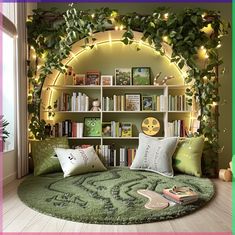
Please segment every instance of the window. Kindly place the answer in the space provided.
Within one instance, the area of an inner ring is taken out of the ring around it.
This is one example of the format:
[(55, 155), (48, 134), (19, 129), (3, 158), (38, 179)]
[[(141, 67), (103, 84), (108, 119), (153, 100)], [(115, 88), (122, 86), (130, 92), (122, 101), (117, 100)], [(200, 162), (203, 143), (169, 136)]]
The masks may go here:
[(4, 118), (9, 124), (6, 129), (10, 134), (8, 138), (6, 140), (4, 148), (5, 151), (10, 151), (14, 149), (15, 141), (14, 142), (15, 130), (15, 92), (15, 52), (14, 54), (15, 48), (15, 41), (14, 37), (7, 34), (7, 33), (3, 32), (2, 37), (2, 45), (3, 43), (2, 52), (2, 73), (3, 77), (2, 82), (2, 95), (3, 110), (2, 108)]

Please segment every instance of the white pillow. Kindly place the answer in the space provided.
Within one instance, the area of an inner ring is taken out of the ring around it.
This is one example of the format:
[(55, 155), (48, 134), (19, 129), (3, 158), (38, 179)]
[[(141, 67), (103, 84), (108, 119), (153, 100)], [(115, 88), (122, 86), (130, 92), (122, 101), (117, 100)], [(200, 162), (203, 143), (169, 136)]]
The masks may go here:
[(103, 171), (107, 170), (102, 163), (96, 153), (93, 147), (91, 145), (90, 147), (83, 149), (74, 149), (54, 148), (54, 149), (58, 157), (62, 169), (64, 173), (64, 177), (91, 172), (99, 171)]
[(172, 177), (175, 175), (174, 174), (172, 166), (172, 156), (176, 148), (178, 141), (178, 137), (172, 137), (161, 139), (159, 141), (159, 139), (155, 137), (151, 137), (147, 136), (140, 132), (139, 137), (139, 145), (136, 154), (135, 158), (130, 168), (132, 170), (142, 170), (155, 172), (168, 177)]

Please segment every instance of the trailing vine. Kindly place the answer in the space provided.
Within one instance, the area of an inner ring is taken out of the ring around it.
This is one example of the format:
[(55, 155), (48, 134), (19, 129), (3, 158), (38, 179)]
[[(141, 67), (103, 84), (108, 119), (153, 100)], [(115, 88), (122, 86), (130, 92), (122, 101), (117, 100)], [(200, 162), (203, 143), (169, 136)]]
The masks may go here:
[[(61, 61), (69, 56), (71, 49), (71, 45), (77, 41), (83, 39), (84, 43), (83, 47), (88, 47), (93, 48), (96, 40), (94, 33), (112, 29), (123, 29), (124, 31), (122, 42), (127, 45), (133, 43), (134, 37), (133, 31), (138, 31), (143, 32), (142, 41), (147, 42), (163, 55), (164, 51), (163, 42), (169, 44), (172, 48), (171, 62), (175, 63), (182, 69), (186, 64), (189, 68), (185, 77), (185, 82), (193, 85), (186, 90), (186, 95), (191, 97), (188, 101), (191, 106), (194, 99), (200, 103), (200, 114), (198, 118), (200, 122), (200, 126), (196, 134), (204, 134), (207, 143), (215, 150), (218, 149), (218, 131), (217, 122), (218, 114), (216, 106), (219, 101), (218, 91), (219, 85), (218, 78), (222, 75), (218, 73), (218, 68), (223, 62), (219, 56), (218, 49), (221, 45), (221, 38), (227, 34), (230, 25), (222, 20), (219, 12), (211, 11), (199, 8), (195, 9), (186, 9), (177, 14), (168, 8), (158, 8), (149, 15), (142, 15), (135, 13), (124, 15), (120, 15), (116, 10), (105, 8), (82, 11), (77, 9), (71, 4), (68, 10), (63, 14), (56, 12), (54, 8), (50, 11), (44, 11), (40, 9), (34, 10), (34, 13), (27, 22), (28, 34), (28, 44), (34, 48), (37, 58), (44, 61), (42, 66), (39, 71), (34, 69), (30, 62), (28, 75), (31, 86), (28, 105), (31, 116), (30, 129), (36, 139), (42, 139), (46, 137), (44, 132), (45, 126), (45, 121), (40, 119), (39, 114), (41, 89), (46, 76), (50, 74), (54, 68), (64, 74), (66, 68)], [(200, 60), (200, 50), (204, 55), (203, 60)], [(204, 30), (209, 27), (211, 30), (210, 34)], [(51, 106), (48, 110), (52, 110)]]

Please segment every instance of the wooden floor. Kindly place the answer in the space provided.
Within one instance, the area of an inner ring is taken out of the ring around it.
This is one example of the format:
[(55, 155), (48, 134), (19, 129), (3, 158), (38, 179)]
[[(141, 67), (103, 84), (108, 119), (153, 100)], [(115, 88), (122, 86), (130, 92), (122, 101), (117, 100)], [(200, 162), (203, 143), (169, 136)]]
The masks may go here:
[(3, 231), (6, 232), (231, 232), (232, 216), (232, 184), (223, 182), (219, 180), (213, 180), (216, 188), (216, 196), (208, 205), (197, 211), (189, 215), (172, 220), (147, 224), (133, 225), (93, 225), (67, 221), (44, 215), (33, 210), (28, 207), (21, 202), (17, 195), (17, 187), (21, 180), (15, 180), (15, 181), (5, 187), (4, 186), (3, 215)]

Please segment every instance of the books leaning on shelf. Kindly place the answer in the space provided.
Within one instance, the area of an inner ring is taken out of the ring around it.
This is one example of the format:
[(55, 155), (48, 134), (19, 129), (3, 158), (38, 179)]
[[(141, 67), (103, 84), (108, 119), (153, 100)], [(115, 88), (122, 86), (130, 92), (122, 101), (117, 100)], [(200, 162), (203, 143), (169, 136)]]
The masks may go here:
[(174, 186), (173, 188), (165, 189), (163, 189), (163, 193), (164, 197), (174, 202), (179, 204), (184, 205), (191, 203), (192, 203), (198, 200), (198, 193), (192, 190), (191, 188), (187, 187), (176, 187)]
[(120, 166), (126, 166), (130, 167), (135, 157), (136, 151), (136, 149), (134, 148), (129, 148), (123, 147), (125, 148), (120, 148)]
[(167, 131), (167, 136), (170, 137), (178, 136), (179, 137), (183, 137), (188, 136), (188, 131), (185, 125), (185, 121), (183, 120), (175, 120), (172, 122), (168, 122)]
[(187, 100), (185, 96), (186, 95), (181, 95), (175, 96), (169, 95), (168, 98), (168, 110), (171, 111), (191, 111), (191, 107), (192, 106), (188, 105)]
[[(113, 97), (103, 97), (102, 99), (102, 103), (103, 111), (126, 111), (125, 108), (125, 96), (123, 95), (117, 96), (119, 95), (113, 95)], [(151, 96), (153, 101), (153, 111), (166, 111), (167, 109), (167, 97), (163, 95), (158, 95), (154, 96)]]
[(105, 137), (132, 137), (132, 123), (123, 122), (121, 123), (114, 121), (110, 121), (112, 122), (103, 122), (102, 125), (102, 136)]
[(62, 92), (60, 97), (59, 97), (57, 101), (58, 111), (89, 111), (89, 98), (86, 94), (79, 92), (78, 93), (74, 92), (71, 94), (69, 94)]
[(63, 137), (61, 136), (74, 137), (79, 138), (83, 137), (83, 129), (84, 125), (83, 123), (79, 123), (73, 122), (70, 120), (65, 120), (65, 121), (57, 123), (52, 127), (52, 136), (55, 137)]

